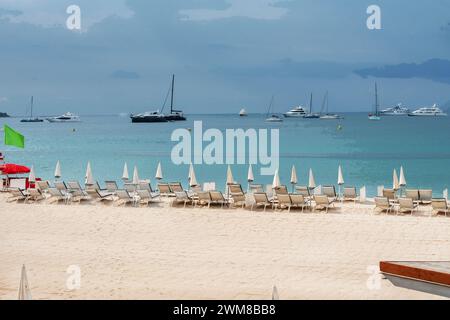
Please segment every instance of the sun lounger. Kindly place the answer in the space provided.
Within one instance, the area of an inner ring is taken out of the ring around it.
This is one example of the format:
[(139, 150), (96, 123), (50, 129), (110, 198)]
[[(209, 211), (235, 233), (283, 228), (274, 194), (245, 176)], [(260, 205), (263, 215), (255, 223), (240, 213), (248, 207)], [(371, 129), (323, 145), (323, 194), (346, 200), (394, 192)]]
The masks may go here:
[(321, 210), (325, 210), (327, 214), (329, 210), (329, 208), (334, 207), (334, 204), (335, 200), (331, 200), (325, 195), (315, 195), (314, 198), (315, 204), (314, 211), (318, 209)]
[(383, 193), (382, 191), (383, 197), (388, 198), (389, 201), (396, 201), (396, 191), (393, 189), (383, 189)]
[(86, 192), (90, 197), (90, 199), (95, 201), (102, 202), (106, 201), (113, 202), (114, 200), (114, 198), (112, 194), (101, 193), (99, 190), (95, 189), (87, 189)]
[(412, 215), (414, 211), (418, 211), (418, 207), (419, 207), (417, 203), (414, 203), (413, 199), (409, 198), (400, 198), (398, 199), (399, 203), (398, 212), (410, 212), (411, 214)]
[(300, 208), (302, 209), (302, 213), (304, 212), (304, 208), (309, 208), (309, 202), (305, 200), (304, 196), (299, 194), (291, 194), (290, 196), (292, 204), (292, 207)]
[(450, 213), (450, 209), (449, 207), (446, 199), (432, 199), (432, 204), (433, 214), (435, 215), (439, 215), (439, 213), (444, 213), (446, 217), (448, 213), (449, 215)]
[(120, 189), (116, 191), (116, 195), (118, 199), (117, 199), (116, 203), (118, 206), (123, 205), (125, 206), (126, 205), (130, 203), (136, 204), (136, 198), (132, 197), (128, 191), (126, 190), (120, 190)]
[(28, 194), (26, 193), (22, 190), (18, 188), (13, 188), (15, 189), (10, 189), (9, 192), (11, 195), (7, 200), (7, 202), (11, 202), (26, 201)]
[(221, 205), (222, 209), (225, 205), (228, 205), (228, 201), (227, 201), (221, 191), (210, 191), (211, 200), (211, 204), (217, 204)]
[(230, 193), (230, 194), (232, 201), (232, 202), (235, 207), (240, 206), (243, 208), (245, 208), (246, 204), (246, 197), (244, 193)]
[(205, 206), (206, 205), (207, 205), (209, 209), (210, 206), (212, 201), (211, 197), (210, 192), (203, 192), (203, 191), (197, 193), (197, 199), (195, 205)]
[(40, 189), (34, 188), (32, 189), (28, 189), (28, 195), (26, 201), (32, 201), (37, 202), (45, 199), (45, 198), (43, 194)]
[(392, 211), (394, 207), (391, 203), (387, 197), (377, 197), (373, 200), (375, 200), (375, 206), (374, 210), (375, 210), (379, 209), (382, 213), (384, 210), (387, 214), (388, 213)]
[(323, 186), (322, 189), (322, 194), (326, 196), (332, 200), (336, 200), (337, 198), (336, 189), (335, 191), (335, 186)]
[(184, 190), (180, 182), (177, 182), (173, 183), (169, 183), (169, 186), (171, 193), (180, 192), (184, 191)]
[(113, 181), (109, 180), (111, 181), (105, 181), (106, 190), (111, 193), (115, 193), (119, 188), (116, 182), (117, 181)]
[(188, 194), (186, 191), (183, 191), (179, 192), (175, 192), (175, 198), (172, 202), (172, 206), (179, 203), (183, 203), (183, 207), (185, 208), (187, 204), (194, 204), (193, 200)]
[(169, 184), (163, 183), (159, 183), (158, 185), (158, 189), (162, 197), (163, 196), (170, 197), (175, 195), (171, 190), (169, 186)]
[(133, 194), (135, 193), (137, 189), (137, 185), (130, 183), (125, 183), (124, 186), (124, 191), (125, 189), (128, 193)]
[(419, 190), (415, 189), (408, 189), (406, 190), (405, 191), (405, 198), (409, 198), (413, 200), (414, 202), (418, 202), (420, 197), (419, 196)]
[(56, 189), (57, 189), (63, 192), (63, 193), (67, 193), (68, 191), (68, 189), (66, 183), (62, 181), (58, 181), (54, 183)]
[(280, 186), (274, 189), (275, 193), (277, 196), (280, 195), (288, 195), (289, 193), (287, 187), (285, 185), (281, 185), (283, 186)]
[(356, 203), (358, 201), (359, 197), (358, 198), (356, 187), (344, 187), (343, 192), (343, 201), (352, 201)]
[(290, 197), (289, 194), (277, 194), (277, 206), (281, 211), (283, 208), (287, 208), (289, 213), (292, 206), (292, 202)]
[(420, 203), (424, 205), (428, 205), (432, 203), (432, 190), (419, 190), (419, 197)]
[(296, 193), (302, 195), (306, 198), (309, 198), (311, 196), (309, 188), (305, 186), (296, 186), (295, 189)]
[(152, 199), (150, 192), (147, 190), (141, 190), (139, 188), (136, 192), (139, 200), (139, 204), (148, 206)]
[(51, 200), (58, 203), (63, 200), (65, 204), (69, 204), (68, 203), (70, 199), (70, 194), (68, 193), (66, 193), (59, 189), (55, 187), (56, 188), (49, 188), (49, 193), (51, 196)]
[(49, 188), (50, 188), (50, 184), (49, 181), (36, 181), (35, 183), (38, 190), (39, 188), (42, 193), (47, 193)]
[(254, 206), (259, 207), (259, 206), (263, 206), (264, 208), (264, 213), (269, 205), (273, 207), (273, 203), (269, 201), (269, 199), (266, 193), (254, 193), (253, 196), (255, 201), (252, 205), (251, 210), (253, 211)]
[(239, 184), (231, 184), (233, 185), (229, 185), (229, 191), (231, 195), (235, 194), (239, 194), (243, 195), (246, 193), (243, 190), (241, 185)]
[(259, 184), (251, 184), (250, 183), (249, 188), (250, 193), (260, 193), (264, 192), (264, 188), (263, 185)]
[(138, 190), (147, 190), (150, 195), (151, 200), (156, 198), (160, 198), (160, 193), (158, 192), (153, 191), (153, 190), (150, 183), (144, 182), (140, 182), (138, 186)]

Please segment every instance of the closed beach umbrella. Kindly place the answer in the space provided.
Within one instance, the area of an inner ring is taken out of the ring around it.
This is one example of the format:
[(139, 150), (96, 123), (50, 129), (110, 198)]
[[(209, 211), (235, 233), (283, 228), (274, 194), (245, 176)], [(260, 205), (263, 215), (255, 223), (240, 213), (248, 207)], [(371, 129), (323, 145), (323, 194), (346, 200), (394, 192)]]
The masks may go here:
[(275, 189), (279, 188), (281, 185), (279, 174), (278, 168), (275, 172), (273, 180), (272, 188)]
[(310, 169), (309, 174), (309, 181), (308, 185), (309, 189), (314, 189), (316, 188), (316, 184), (314, 176), (312, 169)]
[(129, 180), (129, 176), (128, 167), (127, 163), (125, 162), (123, 170), (122, 179), (122, 180), (127, 181)]
[(250, 183), (250, 182), (254, 182), (254, 176), (252, 168), (252, 167), (251, 163), (249, 166), (248, 173), (247, 181)]
[(407, 184), (404, 173), (403, 165), (400, 170), (400, 176), (399, 185), (402, 187), (406, 186)]
[(341, 186), (345, 184), (345, 182), (343, 176), (342, 168), (339, 164), (338, 173), (338, 182), (337, 182), (339, 186)]
[(18, 300), (32, 300), (31, 292), (29, 286), (27, 278), (26, 269), (24, 264), (22, 267), (21, 274), (21, 278), (19, 287)]
[(234, 184), (234, 180), (231, 168), (231, 167), (229, 164), (227, 171), (227, 177), (226, 181), (227, 185), (231, 185)]
[(34, 183), (36, 180), (34, 169), (34, 166), (32, 166), (29, 174), (29, 182), (30, 182)]
[(295, 165), (292, 167), (291, 174), (291, 181), (290, 179), (291, 184), (296, 185), (298, 183), (298, 179), (296, 170)]
[(162, 180), (163, 178), (163, 176), (161, 164), (159, 161), (155, 177), (158, 180)]
[(189, 183), (190, 187), (193, 187), (198, 186), (198, 182), (197, 182), (195, 173), (193, 165), (191, 164), (190, 168), (189, 177)]
[(138, 172), (137, 166), (134, 167), (133, 175), (133, 179), (132, 183), (135, 185), (138, 185), (140, 181), (139, 177)]
[(399, 188), (399, 181), (396, 169), (394, 169), (393, 174), (393, 188), (394, 190), (398, 190)]
[(61, 170), (60, 161), (57, 161), (56, 167), (55, 168), (54, 177), (57, 179), (61, 178)]
[(85, 184), (88, 185), (93, 185), (95, 183), (94, 181), (90, 162), (88, 162), (85, 177)]
[(272, 300), (279, 300), (279, 295), (278, 290), (276, 286), (274, 286), (273, 289), (272, 296)]

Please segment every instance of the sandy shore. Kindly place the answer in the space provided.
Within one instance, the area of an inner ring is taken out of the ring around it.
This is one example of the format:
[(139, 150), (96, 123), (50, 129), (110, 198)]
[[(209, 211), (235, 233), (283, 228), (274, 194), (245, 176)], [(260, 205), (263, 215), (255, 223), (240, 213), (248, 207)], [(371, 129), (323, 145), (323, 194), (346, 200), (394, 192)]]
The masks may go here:
[[(167, 204), (155, 205), (151, 208), (127, 208), (96, 205), (7, 204), (4, 195), (0, 195), (0, 299), (16, 299), (21, 266), (25, 262), (28, 272), (28, 278), (34, 299), (270, 299), (273, 285), (277, 286), (281, 299), (438, 299), (439, 297), (392, 286), (388, 280), (380, 279), (380, 289), (369, 289), (367, 285), (371, 275), (367, 270), (371, 266), (378, 266), (379, 260), (450, 260), (450, 218), (373, 215), (371, 205), (346, 204), (328, 214), (321, 213), (253, 212), (242, 210), (215, 209), (169, 208)], [(81, 271), (81, 288), (71, 291), (66, 287), (67, 267), (77, 264)]]

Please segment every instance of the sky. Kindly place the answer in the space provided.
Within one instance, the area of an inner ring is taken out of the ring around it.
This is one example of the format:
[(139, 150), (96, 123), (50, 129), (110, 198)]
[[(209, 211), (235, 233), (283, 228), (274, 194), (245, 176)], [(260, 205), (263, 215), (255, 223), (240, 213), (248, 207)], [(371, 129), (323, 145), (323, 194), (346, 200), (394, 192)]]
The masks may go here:
[[(26, 114), (31, 94), (35, 97), (35, 112), (44, 115), (54, 115), (70, 111), (81, 115), (131, 113), (160, 109), (168, 92), (172, 73), (176, 74), (175, 105), (188, 113), (235, 113), (244, 107), (250, 112), (265, 113), (272, 95), (275, 95), (275, 112), (284, 112), (296, 105), (307, 105), (310, 92), (314, 94), (317, 109), (325, 93), (329, 91), (330, 110), (365, 112), (372, 108), (374, 99), (374, 82), (378, 83), (382, 107), (401, 103), (414, 108), (436, 103), (447, 107), (450, 100), (450, 0), (418, 1), (394, 0), (375, 1), (355, 0), (340, 1), (330, 0), (46, 0), (0, 0), (0, 110), (16, 116)], [(369, 30), (366, 25), (368, 7), (374, 4), (381, 8), (381, 30)], [(81, 30), (69, 30), (66, 26), (69, 5), (78, 5), (81, 10)]]

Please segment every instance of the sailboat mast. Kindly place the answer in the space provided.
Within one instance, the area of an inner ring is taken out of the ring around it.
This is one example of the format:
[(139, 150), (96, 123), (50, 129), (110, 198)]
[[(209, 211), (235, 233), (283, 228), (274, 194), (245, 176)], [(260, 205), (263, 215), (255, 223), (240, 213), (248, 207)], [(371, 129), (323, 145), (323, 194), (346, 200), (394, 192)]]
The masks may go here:
[(34, 98), (32, 95), (31, 100), (31, 119), (33, 116), (33, 106)]
[(310, 99), (310, 114), (312, 114), (312, 107), (313, 99), (313, 95), (311, 92)]
[(379, 105), (378, 98), (378, 92), (377, 83), (375, 83), (375, 113), (378, 117), (378, 109)]
[(173, 109), (174, 95), (174, 82), (175, 76), (173, 73), (172, 79), (171, 94), (171, 114), (173, 113)]

